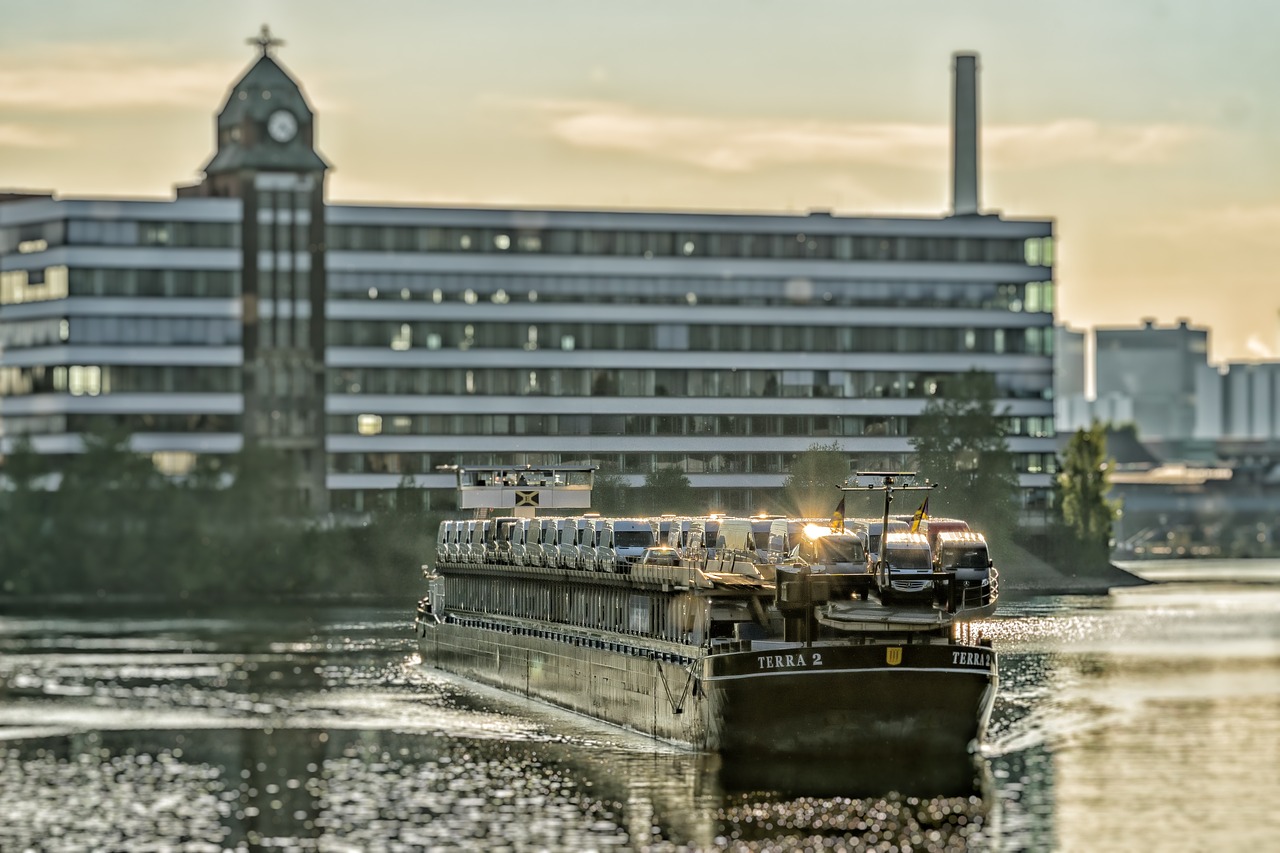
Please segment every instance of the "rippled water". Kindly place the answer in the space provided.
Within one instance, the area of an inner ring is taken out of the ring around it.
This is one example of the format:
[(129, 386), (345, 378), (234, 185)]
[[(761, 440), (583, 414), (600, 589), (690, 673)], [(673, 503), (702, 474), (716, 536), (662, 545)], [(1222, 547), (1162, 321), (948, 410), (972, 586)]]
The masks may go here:
[(1160, 850), (1278, 849), (1280, 843), (1280, 564), (1144, 566), (1141, 571), (1168, 581), (1097, 597), (1048, 597), (1007, 604), (987, 628), (1001, 654), (1001, 689), (989, 739), (971, 791), (932, 789), (923, 780), (905, 794), (878, 789), (875, 768), (735, 767), (424, 669), (415, 655), (407, 608), (261, 610), (226, 616), (127, 614), (104, 609), (35, 616), (12, 611), (0, 622), (0, 850), (444, 849), (575, 850), (643, 849)]

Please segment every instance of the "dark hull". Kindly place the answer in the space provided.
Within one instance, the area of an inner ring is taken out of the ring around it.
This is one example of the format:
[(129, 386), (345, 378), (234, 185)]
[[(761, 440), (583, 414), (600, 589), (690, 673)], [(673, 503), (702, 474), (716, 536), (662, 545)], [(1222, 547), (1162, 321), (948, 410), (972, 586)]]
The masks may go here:
[(708, 700), (708, 747), (727, 755), (751, 755), (767, 752), (819, 759), (834, 753), (904, 760), (967, 752), (984, 734), (996, 690), (995, 655), (990, 649), (956, 645), (871, 645), (822, 645), (791, 650), (760, 650), (709, 657), (704, 687)]
[(778, 643), (758, 644), (756, 649), (703, 655), (699, 648), (652, 644), (634, 636), (576, 635), (560, 629), (536, 630), (477, 619), (437, 621), (429, 617), (417, 623), (424, 663), (526, 696), (535, 698), (652, 736), (743, 760), (771, 754), (799, 759), (829, 759), (842, 756), (909, 767), (918, 762), (950, 761), (969, 754), (984, 734), (996, 690), (995, 652), (987, 648), (954, 644), (832, 644), (807, 647)]

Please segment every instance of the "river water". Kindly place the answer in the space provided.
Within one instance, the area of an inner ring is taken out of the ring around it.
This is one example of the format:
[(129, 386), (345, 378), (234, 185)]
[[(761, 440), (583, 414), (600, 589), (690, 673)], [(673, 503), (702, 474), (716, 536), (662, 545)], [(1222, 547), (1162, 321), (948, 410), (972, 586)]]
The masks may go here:
[[(428, 670), (414, 653), (410, 603), (396, 607), (264, 608), (230, 615), (78, 608), (37, 613), (10, 604), (0, 621), (0, 850), (636, 850), (779, 849), (1197, 851), (1280, 849), (1280, 562), (1140, 563), (1139, 572), (1161, 582), (1093, 597), (1007, 598), (986, 629), (1000, 655), (1001, 686), (988, 742), (965, 790), (930, 788), (932, 775), (894, 782), (896, 792), (871, 768), (738, 768)], [(805, 789), (806, 782), (834, 779), (848, 791)]]

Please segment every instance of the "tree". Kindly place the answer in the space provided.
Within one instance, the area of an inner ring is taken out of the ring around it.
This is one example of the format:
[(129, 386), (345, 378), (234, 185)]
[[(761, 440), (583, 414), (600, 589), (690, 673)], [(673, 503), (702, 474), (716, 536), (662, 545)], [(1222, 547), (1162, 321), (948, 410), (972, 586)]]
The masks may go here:
[(0, 457), (0, 564), (5, 569), (0, 574), (0, 592), (26, 594), (38, 589), (39, 580), (55, 569), (50, 547), (53, 536), (50, 514), (52, 487), (57, 480), (47, 458), (35, 451), (28, 435), (20, 435), (15, 440), (10, 453)]
[(946, 396), (931, 399), (915, 423), (911, 443), (916, 454), (916, 467), (921, 476), (941, 486), (930, 495), (930, 515), (957, 515), (992, 539), (1008, 541), (1017, 525), (1019, 485), (1002, 418), (995, 410), (997, 394), (994, 378), (989, 374), (972, 370), (947, 381)]
[(592, 491), (592, 507), (603, 515), (617, 517), (626, 515), (628, 507), (634, 502), (631, 496), (632, 489), (626, 478), (615, 470), (603, 467), (595, 473)]
[(1107, 456), (1105, 427), (1095, 421), (1089, 429), (1080, 429), (1072, 435), (1064, 451), (1055, 485), (1058, 506), (1069, 545), (1085, 566), (1096, 567), (1108, 564), (1114, 523), (1119, 509), (1119, 503), (1106, 498), (1110, 489), (1109, 470), (1111, 463)]
[(845, 484), (849, 473), (849, 459), (838, 443), (828, 444), (812, 443), (807, 450), (797, 455), (783, 484), (782, 495), (783, 508), (789, 516), (805, 518), (828, 518), (840, 499), (839, 488)]
[(640, 508), (652, 515), (671, 513), (682, 515), (698, 512), (700, 500), (688, 477), (677, 467), (663, 467), (646, 474), (644, 485), (640, 489)]

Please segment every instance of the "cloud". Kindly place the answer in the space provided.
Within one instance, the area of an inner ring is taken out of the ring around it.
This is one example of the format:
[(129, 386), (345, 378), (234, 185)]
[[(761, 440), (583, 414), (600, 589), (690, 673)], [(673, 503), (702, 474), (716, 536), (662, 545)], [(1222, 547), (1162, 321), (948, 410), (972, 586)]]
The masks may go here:
[(552, 137), (576, 148), (633, 153), (687, 164), (717, 172), (748, 172), (770, 165), (822, 162), (869, 162), (907, 167), (924, 167), (946, 144), (944, 128), (906, 124), (843, 124), (835, 122), (708, 118), (648, 112), (627, 105), (597, 102), (543, 101), (526, 105), (545, 121), (545, 129)]
[(122, 46), (79, 45), (54, 49), (37, 64), (28, 57), (14, 56), (0, 62), (0, 109), (57, 112), (199, 105), (203, 108), (216, 101), (235, 78), (236, 69), (226, 62), (185, 62), (141, 57)]
[(1264, 204), (1233, 204), (1190, 211), (1160, 220), (1149, 221), (1139, 229), (1143, 233), (1165, 239), (1181, 240), (1193, 237), (1262, 243), (1274, 254), (1276, 250), (1276, 234), (1280, 232), (1280, 203)]
[(68, 146), (72, 138), (66, 134), (28, 125), (0, 123), (0, 148), (59, 148)]
[[(574, 148), (628, 153), (681, 163), (716, 172), (748, 172), (772, 166), (799, 164), (860, 164), (935, 171), (947, 168), (951, 132), (945, 124), (705, 117), (658, 112), (610, 102), (544, 100), (519, 104), (539, 118), (542, 132)], [(1133, 166), (1173, 161), (1204, 133), (1196, 127), (1168, 124), (1107, 125), (1083, 118), (1036, 124), (983, 126), (983, 160), (987, 168), (1024, 170), (1077, 163)]]
[(1024, 169), (1080, 163), (1137, 166), (1172, 162), (1187, 148), (1207, 135), (1203, 129), (1187, 125), (1167, 124), (1133, 124), (1105, 125), (1091, 120), (1071, 119), (1036, 125), (996, 125), (983, 128), (984, 156), (993, 162), (1010, 169)]
[(1248, 355), (1261, 359), (1270, 360), (1275, 358), (1275, 354), (1256, 334), (1249, 336), (1245, 343), (1245, 350)]

